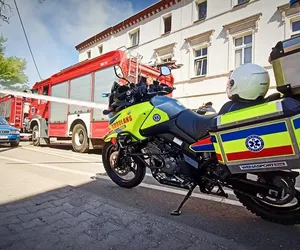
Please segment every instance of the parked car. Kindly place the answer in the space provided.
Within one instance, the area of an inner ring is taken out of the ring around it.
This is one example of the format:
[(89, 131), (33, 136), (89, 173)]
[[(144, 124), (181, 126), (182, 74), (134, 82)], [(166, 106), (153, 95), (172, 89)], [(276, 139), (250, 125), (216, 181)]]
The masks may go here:
[(12, 147), (16, 147), (19, 145), (20, 139), (20, 133), (18, 129), (10, 125), (5, 118), (0, 116), (0, 144), (4, 144), (9, 143)]

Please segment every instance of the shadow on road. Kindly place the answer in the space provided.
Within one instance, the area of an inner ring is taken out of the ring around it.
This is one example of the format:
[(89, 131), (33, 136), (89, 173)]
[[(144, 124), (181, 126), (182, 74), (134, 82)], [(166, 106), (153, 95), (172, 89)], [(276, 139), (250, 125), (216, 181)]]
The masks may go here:
[[(76, 187), (64, 187), (11, 203), (0, 205), (0, 247), (22, 249), (26, 246), (30, 249), (41, 247), (54, 249), (58, 247), (65, 249), (69, 247), (74, 247), (81, 249), (92, 247), (96, 249), (106, 249), (119, 243), (122, 247), (114, 249), (123, 249), (127, 242), (138, 238), (137, 249), (145, 249), (149, 239), (155, 243), (159, 240), (163, 242), (174, 236), (178, 241), (178, 248), (187, 236), (172, 229), (164, 228), (171, 221), (179, 223), (185, 228), (192, 228), (198, 236), (201, 230), (259, 249), (299, 249), (300, 240), (299, 236), (300, 230), (299, 226), (283, 226), (266, 222), (248, 212), (245, 208), (195, 198), (191, 198), (184, 207), (182, 215), (178, 217), (171, 217), (170, 212), (179, 205), (183, 197), (179, 195), (141, 187), (130, 189), (120, 188), (110, 181), (101, 179)], [(161, 240), (156, 238), (155, 231), (163, 229)], [(144, 241), (137, 235), (145, 235)], [(152, 218), (157, 218), (155, 224)], [(150, 221), (145, 224), (145, 219)], [(168, 237), (163, 236), (168, 233)]]
[(22, 147), (20, 144), (18, 147), (12, 147), (4, 145), (0, 145), (0, 153), (3, 152), (9, 151)]
[[(40, 145), (39, 147), (49, 148), (65, 150), (66, 151), (71, 151), (75, 152), (72, 147), (71, 143), (64, 143), (54, 142), (56, 143), (52, 143), (49, 145)], [(101, 154), (102, 152), (102, 150), (100, 149), (92, 149), (87, 153), (85, 154)], [(78, 154), (80, 154), (79, 152)]]

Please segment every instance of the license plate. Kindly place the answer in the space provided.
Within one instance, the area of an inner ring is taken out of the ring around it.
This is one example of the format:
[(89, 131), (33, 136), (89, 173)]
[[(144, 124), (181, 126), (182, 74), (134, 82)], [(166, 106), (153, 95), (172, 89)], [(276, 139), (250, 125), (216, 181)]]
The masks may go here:
[(8, 136), (0, 136), (0, 139), (8, 139)]

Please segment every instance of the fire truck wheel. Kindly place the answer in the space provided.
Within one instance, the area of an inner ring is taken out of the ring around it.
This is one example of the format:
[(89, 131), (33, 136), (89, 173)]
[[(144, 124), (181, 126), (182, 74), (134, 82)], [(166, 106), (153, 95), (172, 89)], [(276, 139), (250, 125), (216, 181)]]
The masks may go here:
[(37, 137), (37, 135), (39, 131), (38, 125), (35, 125), (32, 130), (32, 142), (34, 146), (40, 146), (40, 139), (41, 138)]
[(89, 144), (88, 139), (87, 132), (83, 124), (78, 124), (73, 128), (72, 135), (72, 144), (74, 151), (82, 153), (84, 153), (88, 152), (89, 148)]

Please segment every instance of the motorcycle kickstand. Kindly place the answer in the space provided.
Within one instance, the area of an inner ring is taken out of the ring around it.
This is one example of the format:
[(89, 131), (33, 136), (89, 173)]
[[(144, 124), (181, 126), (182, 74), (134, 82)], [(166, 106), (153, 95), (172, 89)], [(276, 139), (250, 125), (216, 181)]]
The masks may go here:
[(172, 212), (171, 211), (171, 215), (175, 216), (179, 216), (181, 213), (182, 212), (181, 209), (183, 206), (187, 201), (190, 197), (192, 193), (196, 186), (197, 185), (193, 185), (190, 190), (189, 190), (187, 194), (182, 201), (178, 208)]

